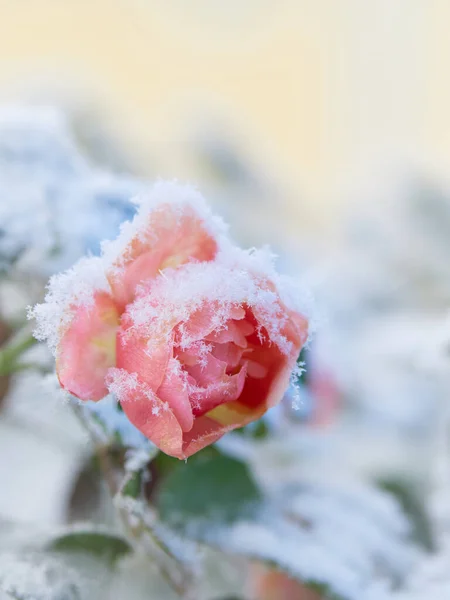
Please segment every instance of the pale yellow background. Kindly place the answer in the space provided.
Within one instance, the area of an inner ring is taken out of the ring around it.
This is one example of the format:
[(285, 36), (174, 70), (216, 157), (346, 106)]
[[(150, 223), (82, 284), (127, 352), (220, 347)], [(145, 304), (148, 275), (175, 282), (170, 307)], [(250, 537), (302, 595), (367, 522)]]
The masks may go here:
[(332, 225), (338, 215), (348, 182), (361, 176), (370, 165), (397, 160), (408, 161), (444, 177), (450, 164), (450, 0), (441, 0), (147, 0), (0, 0), (0, 99), (12, 100), (33, 93), (74, 103), (79, 95), (102, 110), (144, 174), (202, 180), (201, 168), (190, 154), (190, 141), (205, 123), (218, 123), (256, 164), (274, 175), (286, 191), (292, 218), (311, 224)]

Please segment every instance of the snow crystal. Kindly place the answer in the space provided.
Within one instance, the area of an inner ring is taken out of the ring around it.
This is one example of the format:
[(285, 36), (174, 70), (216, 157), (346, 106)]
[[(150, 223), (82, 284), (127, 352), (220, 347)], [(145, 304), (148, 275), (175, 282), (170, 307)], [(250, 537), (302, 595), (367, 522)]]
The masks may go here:
[(153, 403), (152, 414), (158, 414), (161, 408), (166, 409), (166, 403), (162, 403), (150, 387), (138, 381), (137, 373), (130, 373), (124, 369), (114, 368), (109, 369), (106, 382), (110, 392), (120, 403), (128, 401), (132, 398), (145, 396), (150, 403)]
[(189, 326), (189, 320), (195, 313), (204, 310), (211, 319), (211, 330), (220, 331), (226, 328), (232, 309), (245, 305), (255, 310), (260, 327), (266, 328), (272, 342), (276, 344), (283, 353), (288, 354), (291, 350), (292, 345), (283, 333), (288, 317), (281, 304), (277, 292), (273, 290), (270, 280), (255, 277), (243, 267), (230, 268), (217, 262), (192, 263), (176, 270), (168, 270), (165, 277), (154, 282), (146, 294), (142, 294), (127, 310), (133, 325), (127, 332), (128, 336), (137, 331), (142, 336), (159, 340), (172, 335), (172, 326), (179, 324), (180, 339), (176, 342), (183, 350), (196, 341), (196, 334), (192, 332)]
[(281, 300), (286, 307), (303, 315), (308, 321), (308, 333), (310, 338), (317, 328), (318, 320), (314, 299), (311, 292), (300, 279), (278, 273), (276, 269), (276, 256), (267, 245), (259, 249), (253, 248), (245, 250), (230, 244), (223, 248), (218, 257), (218, 262), (233, 269), (239, 268), (253, 274), (257, 278), (272, 282)]
[(109, 291), (109, 285), (104, 272), (102, 262), (99, 257), (82, 258), (74, 267), (64, 273), (51, 277), (48, 286), (48, 291), (45, 299), (45, 303), (39, 304), (29, 309), (28, 318), (36, 320), (37, 324), (34, 333), (38, 340), (47, 340), (50, 349), (55, 353), (61, 335), (70, 322), (74, 311), (80, 305), (89, 306), (93, 304), (94, 294), (97, 290)]
[(227, 228), (221, 218), (212, 214), (203, 197), (194, 187), (167, 181), (158, 181), (151, 188), (131, 199), (138, 209), (136, 214), (132, 221), (126, 221), (122, 224), (119, 236), (114, 241), (106, 241), (102, 243), (102, 253), (105, 263), (105, 268), (110, 269), (119, 265), (126, 249), (134, 238), (146, 242), (152, 242), (153, 232), (148, 228), (149, 216), (154, 212), (168, 205), (174, 210), (175, 215), (180, 218), (190, 211), (199, 216), (205, 229), (214, 238), (225, 244), (225, 235)]

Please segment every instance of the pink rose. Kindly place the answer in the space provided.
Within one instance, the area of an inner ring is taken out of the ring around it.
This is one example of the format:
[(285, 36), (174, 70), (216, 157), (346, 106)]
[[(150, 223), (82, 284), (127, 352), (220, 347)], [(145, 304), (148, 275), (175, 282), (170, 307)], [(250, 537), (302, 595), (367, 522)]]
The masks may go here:
[(287, 308), (271, 282), (262, 275), (213, 262), (209, 264), (191, 264), (167, 274), (141, 293), (123, 315), (117, 338), (117, 368), (110, 371), (107, 380), (110, 388), (120, 401), (124, 411), (133, 424), (167, 454), (184, 458), (219, 439), (226, 432), (254, 421), (280, 401), (287, 387), (300, 350), (307, 338), (307, 322), (301, 315)]
[(257, 419), (281, 400), (309, 330), (306, 319), (282, 299), (276, 274), (261, 267), (260, 255), (241, 252), (224, 239), (221, 227), (201, 204), (197, 209), (191, 191), (185, 189), (181, 201), (145, 203), (132, 223), (125, 226), (118, 241), (105, 245), (103, 257), (87, 259), (72, 271), (53, 280), (45, 303), (32, 311), (38, 322), (37, 336), (50, 338), (55, 347), (58, 377), (62, 387), (83, 400), (101, 400), (109, 391), (115, 395), (131, 422), (165, 453), (182, 459), (214, 442), (227, 432)]
[(303, 584), (296, 580), (291, 578), (285, 573), (267, 568), (259, 565), (254, 565), (251, 570), (248, 584), (249, 590), (249, 598), (252, 600), (321, 600), (322, 596), (319, 593), (307, 588)]
[[(116, 340), (122, 315), (129, 304), (133, 301), (140, 286), (160, 278), (164, 269), (177, 267), (188, 262), (213, 260), (217, 253), (220, 237), (220, 224), (214, 223), (210, 214), (190, 188), (183, 188), (158, 184), (155, 188), (152, 197), (145, 199), (133, 221), (124, 223), (118, 240), (104, 244), (103, 255), (96, 280), (88, 288), (88, 297), (78, 292), (77, 287), (83, 288), (82, 280), (99, 259), (88, 259), (81, 264), (82, 268), (72, 273), (76, 291), (70, 290), (63, 302), (48, 302), (47, 309), (55, 309), (57, 334), (56, 351), (57, 374), (62, 387), (82, 400), (99, 400), (108, 394), (105, 377), (109, 368), (117, 366), (116, 357)], [(176, 198), (169, 201), (159, 201), (160, 187), (164, 197), (170, 191)], [(57, 278), (55, 288), (61, 287), (61, 282)]]

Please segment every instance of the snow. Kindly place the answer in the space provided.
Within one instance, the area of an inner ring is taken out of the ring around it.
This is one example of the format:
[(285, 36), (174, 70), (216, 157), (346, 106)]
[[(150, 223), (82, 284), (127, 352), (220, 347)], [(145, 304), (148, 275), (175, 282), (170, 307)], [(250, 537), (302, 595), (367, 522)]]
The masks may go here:
[(409, 527), (406, 519), (393, 500), (374, 488), (359, 483), (336, 489), (331, 483), (311, 483), (299, 491), (285, 490), (277, 501), (282, 503), (262, 510), (256, 519), (239, 521), (228, 526), (213, 526), (201, 530), (201, 538), (227, 552), (254, 558), (276, 565), (301, 580), (328, 584), (333, 592), (349, 600), (360, 600), (375, 580), (384, 580), (388, 588), (392, 588), (399, 580), (405, 579), (420, 557), (419, 551), (408, 541)]
[(48, 286), (48, 291), (45, 298), (45, 303), (39, 304), (29, 309), (28, 315), (29, 319), (35, 319), (37, 324), (34, 333), (35, 337), (42, 341), (46, 340), (52, 352), (55, 353), (61, 335), (70, 323), (74, 312), (78, 306), (92, 306), (95, 292), (100, 290), (109, 291), (109, 285), (104, 272), (101, 258), (97, 257), (82, 258), (75, 266), (63, 273), (51, 277)]
[(79, 574), (61, 561), (53, 557), (37, 554), (28, 555), (0, 554), (0, 589), (13, 598), (19, 598), (25, 600), (80, 600), (83, 586), (79, 582)]
[(102, 255), (106, 269), (110, 269), (114, 266), (119, 266), (130, 243), (136, 238), (150, 246), (155, 240), (153, 231), (148, 226), (151, 215), (170, 207), (179, 219), (186, 214), (192, 213), (198, 216), (207, 232), (215, 239), (222, 243), (226, 243), (225, 235), (227, 227), (221, 218), (212, 214), (202, 195), (192, 186), (169, 181), (158, 181), (148, 189), (131, 199), (132, 203), (137, 206), (137, 213), (131, 221), (126, 221), (122, 224), (119, 236), (114, 241), (103, 241), (102, 246)]
[(277, 292), (273, 290), (269, 280), (256, 277), (243, 266), (238, 264), (233, 268), (225, 266), (218, 262), (188, 264), (176, 270), (168, 271), (152, 285), (148, 292), (140, 296), (128, 309), (127, 313), (131, 318), (132, 326), (129, 331), (136, 332), (144, 337), (160, 340), (172, 335), (172, 329), (175, 324), (179, 324), (180, 337), (178, 343), (182, 350), (197, 341), (197, 334), (190, 329), (189, 322), (193, 315), (203, 312), (211, 318), (211, 330), (220, 331), (225, 329), (234, 309), (238, 309), (245, 305), (253, 309), (258, 319), (260, 326), (266, 329), (271, 341), (276, 344), (283, 353), (288, 354), (291, 350), (291, 344), (282, 332), (288, 317), (283, 309)]

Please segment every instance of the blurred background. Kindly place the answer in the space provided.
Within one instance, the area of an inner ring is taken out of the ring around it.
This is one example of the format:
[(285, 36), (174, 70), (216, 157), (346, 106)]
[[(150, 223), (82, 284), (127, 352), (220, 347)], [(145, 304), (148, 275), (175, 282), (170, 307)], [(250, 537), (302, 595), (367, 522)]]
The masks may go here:
[[(283, 209), (288, 227), (334, 231), (345, 203), (345, 191), (370, 168), (395, 162), (410, 164), (445, 177), (450, 153), (447, 117), (450, 89), (447, 80), (450, 60), (449, 41), (446, 31), (450, 8), (446, 0), (410, 0), (366, 2), (347, 0), (338, 3), (328, 0), (234, 1), (227, 2), (192, 0), (188, 5), (180, 0), (97, 0), (90, 2), (39, 0), (1, 1), (0, 40), (0, 98), (5, 101), (27, 101), (56, 104), (87, 117), (95, 133), (108, 135), (117, 142), (117, 164), (146, 176), (187, 179), (205, 187), (234, 166), (226, 161), (242, 159), (249, 174), (267, 178), (279, 191), (277, 210)], [(213, 154), (206, 162), (205, 153)]]
[[(48, 277), (70, 266), (86, 252), (98, 252), (101, 239), (115, 237), (121, 222), (134, 214), (127, 200), (159, 177), (193, 183), (230, 224), (232, 235), (245, 246), (270, 244), (278, 255), (280, 268), (298, 278), (315, 293), (317, 333), (306, 357), (307, 374), (301, 383), (300, 410), (292, 410), (289, 395), (283, 409), (267, 418), (268, 439), (256, 450), (233, 437), (228, 446), (246, 459), (265, 486), (304, 481), (327, 487), (331, 480), (355, 481), (393, 494), (411, 518), (420, 546), (444, 552), (444, 565), (450, 564), (450, 454), (449, 450), (450, 244), (450, 49), (448, 0), (258, 0), (63, 0), (0, 0), (0, 340), (4, 349), (0, 363), (0, 482), (0, 521), (52, 528), (81, 519), (108, 522), (104, 490), (92, 470), (92, 450), (79, 424), (58, 396), (47, 350), (30, 342), (25, 308), (42, 299)], [(331, 528), (338, 538), (352, 528), (364, 537), (366, 525), (347, 514)], [(370, 581), (379, 568), (379, 547), (365, 549), (376, 568), (363, 574)], [(396, 584), (411, 569), (409, 559), (393, 568)], [(355, 543), (354, 554), (335, 561), (355, 559), (361, 548)], [(329, 519), (328, 504), (315, 517)]]

